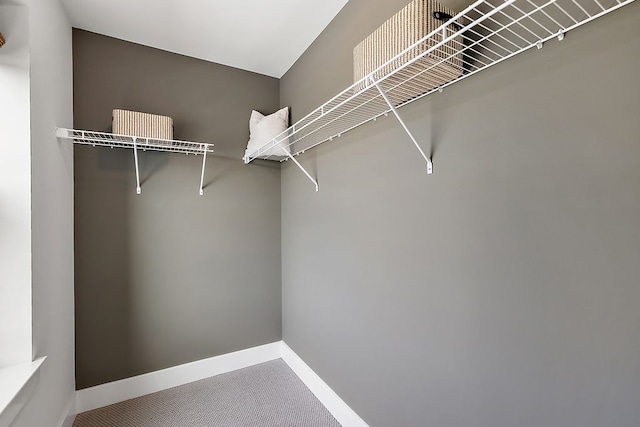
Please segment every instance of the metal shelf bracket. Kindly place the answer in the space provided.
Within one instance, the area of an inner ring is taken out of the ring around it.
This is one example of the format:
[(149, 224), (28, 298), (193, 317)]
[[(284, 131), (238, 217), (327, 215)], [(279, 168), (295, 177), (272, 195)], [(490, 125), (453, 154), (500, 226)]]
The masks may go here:
[(208, 144), (204, 144), (203, 159), (202, 167), (200, 184), (199, 193), (202, 197), (204, 194), (204, 188), (203, 190), (205, 172), (206, 164), (207, 152), (208, 148)]
[(296, 165), (307, 177), (315, 186), (315, 191), (317, 192), (319, 191), (319, 187), (317, 182), (297, 160), (291, 154), (285, 147), (282, 143), (283, 142), (278, 142), (278, 143), (283, 149), (287, 154), (287, 157), (293, 161)]
[(137, 194), (141, 194), (140, 176), (139, 172), (139, 168), (137, 144), (137, 138), (134, 137), (133, 140), (134, 156), (136, 175), (136, 184), (137, 182), (136, 192)]
[(370, 79), (373, 85), (374, 84), (389, 107), (392, 112), (395, 116), (411, 140), (427, 163), (427, 174), (433, 174), (433, 165), (431, 160), (424, 152), (400, 116), (395, 106), (390, 100), (384, 90), (374, 78), (372, 75)]

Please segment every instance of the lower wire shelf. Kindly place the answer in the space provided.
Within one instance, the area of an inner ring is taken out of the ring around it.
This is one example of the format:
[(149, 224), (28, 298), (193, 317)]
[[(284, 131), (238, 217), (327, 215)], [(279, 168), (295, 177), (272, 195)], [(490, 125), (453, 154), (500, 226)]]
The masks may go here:
[(141, 194), (140, 179), (138, 157), (138, 150), (147, 151), (154, 151), (178, 153), (198, 155), (202, 155), (203, 157), (199, 194), (204, 196), (204, 178), (206, 163), (206, 157), (208, 153), (213, 153), (213, 143), (209, 143), (175, 140), (158, 139), (84, 130), (79, 130), (63, 128), (56, 128), (56, 137), (61, 140), (66, 140), (76, 144), (104, 147), (133, 149), (137, 183), (136, 190), (137, 194)]

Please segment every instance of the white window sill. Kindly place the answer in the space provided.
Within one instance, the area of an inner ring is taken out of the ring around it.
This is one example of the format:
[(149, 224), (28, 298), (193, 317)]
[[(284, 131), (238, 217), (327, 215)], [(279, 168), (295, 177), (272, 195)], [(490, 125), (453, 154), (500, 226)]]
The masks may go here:
[(0, 369), (0, 427), (6, 427), (10, 425), (23, 407), (33, 394), (39, 381), (40, 372), (40, 368), (46, 358), (45, 356), (30, 363)]

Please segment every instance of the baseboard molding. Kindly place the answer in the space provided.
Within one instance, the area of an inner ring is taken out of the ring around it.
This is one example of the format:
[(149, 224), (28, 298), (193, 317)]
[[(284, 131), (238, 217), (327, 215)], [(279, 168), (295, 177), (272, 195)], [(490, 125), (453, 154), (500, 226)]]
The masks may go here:
[(77, 397), (74, 392), (66, 406), (64, 413), (64, 419), (57, 424), (61, 427), (72, 427), (75, 420), (75, 417), (77, 413), (76, 406), (76, 401)]
[(288, 345), (282, 342), (281, 357), (287, 364), (337, 420), (343, 427), (369, 427), (366, 423), (312, 370)]
[(174, 387), (280, 358), (287, 364), (343, 427), (369, 427), (286, 343), (280, 341), (185, 364), (77, 391), (74, 400), (68, 404), (68, 414), (60, 427), (71, 427), (76, 414)]
[(80, 413), (123, 401), (224, 373), (229, 372), (272, 360), (281, 358), (281, 342), (268, 344), (189, 363), (89, 388), (76, 391), (76, 413)]

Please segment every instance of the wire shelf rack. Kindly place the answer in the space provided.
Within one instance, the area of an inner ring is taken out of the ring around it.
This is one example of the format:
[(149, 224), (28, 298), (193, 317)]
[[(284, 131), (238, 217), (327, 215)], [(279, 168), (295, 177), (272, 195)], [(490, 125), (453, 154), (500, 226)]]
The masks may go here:
[(213, 143), (206, 143), (176, 140), (157, 139), (84, 130), (80, 130), (61, 128), (56, 128), (56, 137), (61, 140), (68, 140), (75, 144), (88, 145), (96, 147), (103, 147), (132, 149), (134, 152), (134, 158), (137, 184), (136, 189), (137, 194), (141, 194), (140, 175), (139, 171), (138, 150), (147, 151), (155, 151), (199, 155), (203, 155), (199, 194), (204, 196), (204, 177), (206, 165), (206, 155), (213, 152)]
[(114, 148), (126, 148), (130, 149), (137, 148), (146, 151), (159, 151), (198, 155), (206, 152), (213, 153), (213, 144), (187, 141), (158, 139), (91, 131), (58, 128), (56, 132), (57, 137), (61, 139), (70, 140), (75, 144), (107, 147)]
[[(633, 2), (632, 0), (477, 0), (454, 17), (445, 17), (443, 24), (396, 56), (304, 117), (253, 153), (244, 156), (244, 162), (249, 163), (257, 158), (281, 161), (292, 159), (317, 186), (317, 182), (303, 169), (294, 157), (324, 142), (329, 141), (363, 124), (393, 112), (427, 161), (429, 173), (431, 169), (431, 161), (423, 152), (398, 115), (396, 109), (422, 98), (532, 48), (542, 48), (544, 43), (552, 39), (563, 40), (565, 33), (597, 18)], [(443, 78), (440, 64), (461, 61), (462, 71), (451, 75), (447, 83), (442, 84)], [(291, 156), (281, 157), (265, 155), (275, 146), (288, 147)], [(420, 59), (428, 55), (439, 59), (426, 66), (420, 63)], [(451, 49), (452, 45), (457, 46), (457, 51)]]

